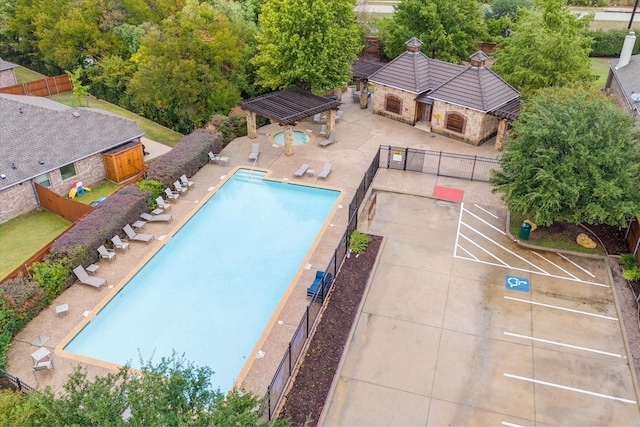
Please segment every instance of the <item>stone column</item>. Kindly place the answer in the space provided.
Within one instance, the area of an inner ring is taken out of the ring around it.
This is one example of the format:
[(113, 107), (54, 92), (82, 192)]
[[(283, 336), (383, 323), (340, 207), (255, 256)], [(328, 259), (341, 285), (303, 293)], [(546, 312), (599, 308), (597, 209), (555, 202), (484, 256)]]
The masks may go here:
[(284, 134), (284, 154), (287, 156), (291, 156), (294, 154), (293, 143), (293, 126), (291, 125), (285, 125), (283, 130)]
[(257, 116), (255, 112), (248, 111), (247, 114), (246, 121), (247, 119), (247, 125), (248, 137), (251, 139), (256, 139), (257, 137), (257, 119), (256, 121)]
[(334, 131), (335, 127), (335, 117), (336, 111), (332, 109), (327, 111), (327, 118), (326, 122), (327, 126), (327, 135), (329, 136)]
[(501, 119), (498, 124), (498, 128), (494, 147), (496, 151), (502, 151), (502, 147), (507, 135), (507, 120), (505, 119)]
[(369, 95), (368, 88), (368, 84), (366, 80), (362, 86), (360, 93), (360, 108), (363, 109), (367, 109), (368, 105), (368, 99)]

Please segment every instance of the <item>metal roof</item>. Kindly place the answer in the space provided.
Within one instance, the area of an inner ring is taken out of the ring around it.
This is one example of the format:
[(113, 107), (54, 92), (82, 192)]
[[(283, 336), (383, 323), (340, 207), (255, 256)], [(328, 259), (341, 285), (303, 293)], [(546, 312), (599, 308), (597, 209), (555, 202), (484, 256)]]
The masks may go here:
[(0, 179), (0, 190), (29, 180), (40, 175), (57, 169), (63, 166), (108, 150), (140, 137), (145, 134), (134, 121), (84, 108), (71, 108), (42, 97), (0, 94), (0, 173), (6, 175), (6, 179)]
[(341, 102), (324, 97), (296, 88), (289, 88), (255, 97), (238, 103), (241, 108), (278, 122), (281, 125), (294, 125), (297, 121), (331, 109), (339, 109)]
[(632, 55), (628, 64), (618, 69), (615, 69), (619, 59), (609, 61), (611, 71), (618, 81), (623, 92), (629, 107), (632, 111), (636, 107), (640, 111), (640, 104), (634, 103), (631, 97), (632, 93), (640, 93), (640, 54)]

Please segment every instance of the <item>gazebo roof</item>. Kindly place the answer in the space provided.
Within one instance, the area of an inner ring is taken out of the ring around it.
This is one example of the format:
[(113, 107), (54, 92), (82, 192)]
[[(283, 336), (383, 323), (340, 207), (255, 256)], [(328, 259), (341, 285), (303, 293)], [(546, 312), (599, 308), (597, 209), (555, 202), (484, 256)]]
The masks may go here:
[(296, 88), (289, 88), (255, 97), (238, 103), (242, 109), (250, 111), (272, 120), (276, 121), (281, 125), (293, 125), (299, 120), (332, 109), (339, 109), (341, 102), (324, 97)]
[(351, 68), (352, 76), (357, 79), (367, 79), (373, 74), (381, 68), (387, 64), (367, 59), (360, 59), (352, 62)]

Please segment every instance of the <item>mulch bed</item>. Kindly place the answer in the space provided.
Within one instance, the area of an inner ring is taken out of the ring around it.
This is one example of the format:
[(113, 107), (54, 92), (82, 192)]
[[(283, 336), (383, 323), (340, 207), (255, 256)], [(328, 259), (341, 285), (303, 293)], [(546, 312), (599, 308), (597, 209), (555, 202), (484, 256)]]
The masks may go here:
[(292, 425), (303, 425), (316, 426), (321, 413), (345, 346), (379, 249), (383, 238), (371, 235), (372, 239), (365, 252), (357, 257), (353, 254), (346, 259), (337, 276), (326, 307), (313, 336), (291, 389), (285, 397), (285, 403), (279, 417), (289, 419)]

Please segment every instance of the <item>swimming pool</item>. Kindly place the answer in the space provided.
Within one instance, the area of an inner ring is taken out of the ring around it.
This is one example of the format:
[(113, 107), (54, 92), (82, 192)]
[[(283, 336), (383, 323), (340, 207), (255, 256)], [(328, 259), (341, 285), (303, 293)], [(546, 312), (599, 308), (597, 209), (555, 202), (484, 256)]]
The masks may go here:
[[(301, 145), (305, 144), (311, 140), (311, 136), (305, 132), (300, 130), (293, 130), (293, 146)], [(284, 145), (284, 132), (280, 132), (276, 133), (272, 136), (274, 142), (280, 145)]]
[(337, 191), (261, 179), (265, 173), (240, 169), (222, 185), (182, 227), (104, 307), (79, 333), (64, 346), (63, 351), (118, 365), (129, 362), (133, 368), (140, 368), (140, 357), (145, 361), (171, 355), (173, 349), (198, 365), (209, 366), (216, 372), (212, 382), (225, 392), (231, 388), (306, 256), (341, 194)]

